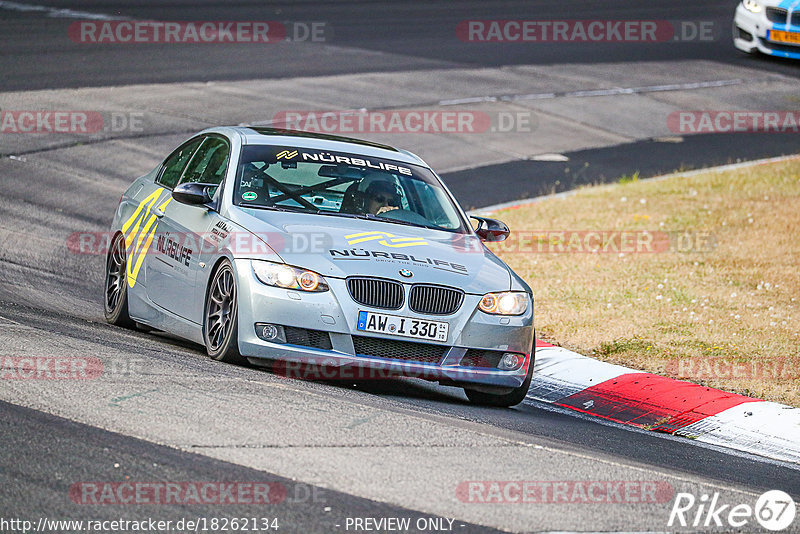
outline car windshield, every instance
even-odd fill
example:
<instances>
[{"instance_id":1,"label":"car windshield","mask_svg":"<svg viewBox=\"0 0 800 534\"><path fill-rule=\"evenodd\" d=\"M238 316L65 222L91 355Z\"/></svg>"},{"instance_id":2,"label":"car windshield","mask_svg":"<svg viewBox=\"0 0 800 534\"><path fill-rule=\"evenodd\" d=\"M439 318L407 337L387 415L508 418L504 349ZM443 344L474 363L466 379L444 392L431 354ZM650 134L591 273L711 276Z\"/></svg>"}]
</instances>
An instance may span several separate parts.
<instances>
[{"instance_id":1,"label":"car windshield","mask_svg":"<svg viewBox=\"0 0 800 534\"><path fill-rule=\"evenodd\" d=\"M429 169L401 162L347 153L320 151L312 149L265 145L244 145L237 172L233 203L242 207L282 209L304 212L353 217L362 217L464 233L465 226L458 211L439 181Z\"/></svg>"}]
</instances>

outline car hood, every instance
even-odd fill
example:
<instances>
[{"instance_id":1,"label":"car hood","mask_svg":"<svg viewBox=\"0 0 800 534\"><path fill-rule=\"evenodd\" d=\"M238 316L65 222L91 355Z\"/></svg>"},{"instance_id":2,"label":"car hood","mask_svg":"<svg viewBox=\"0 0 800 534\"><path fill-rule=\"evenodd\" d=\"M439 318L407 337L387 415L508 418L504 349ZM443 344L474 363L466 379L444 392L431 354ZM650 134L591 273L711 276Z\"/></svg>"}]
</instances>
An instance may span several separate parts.
<instances>
[{"instance_id":1,"label":"car hood","mask_svg":"<svg viewBox=\"0 0 800 534\"><path fill-rule=\"evenodd\" d=\"M410 283L430 283L458 287L469 293L480 294L490 291L508 290L511 286L511 274L509 268L483 245L476 236L448 232L378 221L342 217L245 208L237 208L230 214L232 221L260 237L288 264L312 270L328 277L341 278L360 275L387 278ZM257 258L257 255L238 253L239 257Z\"/></svg>"}]
</instances>

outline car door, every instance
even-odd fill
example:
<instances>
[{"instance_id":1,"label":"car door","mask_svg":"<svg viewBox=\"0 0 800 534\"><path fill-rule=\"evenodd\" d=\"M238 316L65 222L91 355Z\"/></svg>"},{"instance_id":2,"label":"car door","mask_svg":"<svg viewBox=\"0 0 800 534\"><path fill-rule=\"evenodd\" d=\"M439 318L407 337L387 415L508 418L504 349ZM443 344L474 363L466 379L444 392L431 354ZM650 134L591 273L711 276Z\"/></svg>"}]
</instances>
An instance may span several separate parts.
<instances>
[{"instance_id":1,"label":"car door","mask_svg":"<svg viewBox=\"0 0 800 534\"><path fill-rule=\"evenodd\" d=\"M148 298L157 305L185 319L198 324L202 322L202 307L196 304L195 293L200 290L196 285L197 276L200 269L200 250L205 231L216 214L209 206L199 206L183 204L173 199L157 214L160 218L151 252L148 256L147 283ZM181 183L198 182L219 185L226 172L230 155L230 145L224 137L212 134L201 137L190 154L175 154L174 167L167 162L160 182L171 189ZM193 147L187 146L187 151Z\"/></svg>"},{"instance_id":2,"label":"car door","mask_svg":"<svg viewBox=\"0 0 800 534\"><path fill-rule=\"evenodd\" d=\"M153 239L163 216L163 210L172 200L171 191L192 155L203 139L195 138L183 144L165 159L152 182L143 182L130 199L136 206L130 216L122 225L121 230L125 236L128 259L127 272L128 284L132 291L138 291L147 285L147 275L149 260L154 246Z\"/></svg>"}]
</instances>

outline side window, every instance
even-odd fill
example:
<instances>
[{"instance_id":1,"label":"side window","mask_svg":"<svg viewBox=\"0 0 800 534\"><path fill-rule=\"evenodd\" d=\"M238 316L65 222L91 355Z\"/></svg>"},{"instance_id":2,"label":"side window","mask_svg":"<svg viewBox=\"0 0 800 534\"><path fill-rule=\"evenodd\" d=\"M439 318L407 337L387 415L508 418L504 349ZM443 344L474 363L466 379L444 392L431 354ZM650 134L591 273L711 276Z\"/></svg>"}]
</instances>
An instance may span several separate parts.
<instances>
[{"instance_id":1,"label":"side window","mask_svg":"<svg viewBox=\"0 0 800 534\"><path fill-rule=\"evenodd\" d=\"M178 149L166 159L161 173L157 180L158 183L168 188L173 189L177 183L183 171L192 155L200 144L203 138L191 141Z\"/></svg>"},{"instance_id":2,"label":"side window","mask_svg":"<svg viewBox=\"0 0 800 534\"><path fill-rule=\"evenodd\" d=\"M219 185L223 180L228 164L230 152L228 143L222 139L215 137L208 137L195 153L183 174L179 183L194 182Z\"/></svg>"}]
</instances>

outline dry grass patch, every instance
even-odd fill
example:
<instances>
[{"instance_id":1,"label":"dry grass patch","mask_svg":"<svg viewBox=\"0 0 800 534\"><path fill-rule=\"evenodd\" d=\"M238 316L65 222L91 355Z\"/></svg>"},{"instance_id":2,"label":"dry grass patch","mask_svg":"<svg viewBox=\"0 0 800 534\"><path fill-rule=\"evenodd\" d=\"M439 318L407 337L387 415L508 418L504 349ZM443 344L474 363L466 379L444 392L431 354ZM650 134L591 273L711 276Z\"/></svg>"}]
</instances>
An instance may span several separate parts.
<instances>
[{"instance_id":1,"label":"dry grass patch","mask_svg":"<svg viewBox=\"0 0 800 534\"><path fill-rule=\"evenodd\" d=\"M584 188L571 195L494 213L513 229L509 242L490 246L532 285L536 300L535 324L540 338L610 362L800 407L800 339L797 316L800 303L800 158L785 162L759 165L743 169L650 181L627 180L619 185ZM661 232L670 233L668 252L552 252L554 238L586 249L597 247L598 239L587 241L587 231L630 232L643 231L631 240L644 239L637 250L647 250L647 235L654 236L653 247L659 247ZM689 244L700 250L684 251ZM551 231L566 231L563 236Z\"/></svg>"}]
</instances>

